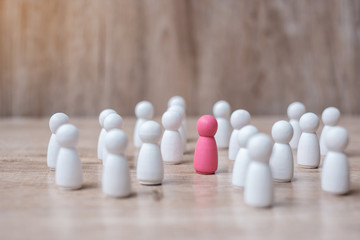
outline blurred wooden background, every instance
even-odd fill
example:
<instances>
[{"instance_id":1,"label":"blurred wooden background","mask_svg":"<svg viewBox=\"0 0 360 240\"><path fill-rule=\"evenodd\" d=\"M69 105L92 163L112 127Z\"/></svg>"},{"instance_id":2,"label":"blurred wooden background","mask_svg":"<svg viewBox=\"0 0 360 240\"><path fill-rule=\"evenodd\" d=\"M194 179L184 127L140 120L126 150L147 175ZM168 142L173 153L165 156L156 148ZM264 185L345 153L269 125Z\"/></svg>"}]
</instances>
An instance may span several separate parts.
<instances>
[{"instance_id":1,"label":"blurred wooden background","mask_svg":"<svg viewBox=\"0 0 360 240\"><path fill-rule=\"evenodd\" d=\"M146 98L155 104L157 115L164 111L168 98L174 95L182 95L188 100L188 114L209 113L215 101L222 99L229 101L233 108L245 108L254 114L284 114L287 106L293 100L303 101L311 111L320 112L325 106L336 105L344 113L360 113L360 1L354 0L251 0L129 0L119 1L103 0L0 0L0 116L46 116L59 110L72 115L97 115L103 107L114 107L123 115L133 114L135 103Z\"/></svg>"}]
</instances>

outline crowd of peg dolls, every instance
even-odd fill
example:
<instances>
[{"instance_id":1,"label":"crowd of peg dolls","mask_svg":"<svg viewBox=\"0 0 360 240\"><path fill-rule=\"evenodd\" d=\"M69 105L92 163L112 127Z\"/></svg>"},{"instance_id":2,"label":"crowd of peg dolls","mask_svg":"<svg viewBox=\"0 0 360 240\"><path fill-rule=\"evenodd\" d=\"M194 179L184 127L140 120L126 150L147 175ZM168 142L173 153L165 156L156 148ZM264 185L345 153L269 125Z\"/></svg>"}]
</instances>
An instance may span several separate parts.
<instances>
[{"instance_id":1,"label":"crowd of peg dolls","mask_svg":"<svg viewBox=\"0 0 360 240\"><path fill-rule=\"evenodd\" d=\"M320 122L319 118L316 114L306 111L304 104L297 102L292 103L288 106L287 113L289 120L281 120L274 123L271 130L271 137L259 131L255 126L250 124L251 118L249 112L243 109L237 109L231 113L231 108L228 102L222 100L215 103L213 107L213 115L204 115L199 118L196 126L199 136L196 146L193 160L194 174L215 174L218 167L218 149L226 149L228 153L228 161L234 161L231 182L234 187L234 191L244 190L244 202L250 206L259 207L272 207L274 200L274 181L285 184L292 181L294 173L294 167L307 168L319 168L321 156L326 156L321 170L321 187L323 191L333 194L342 195L347 194L350 189L350 172L348 160L344 151L348 143L348 133L345 128L337 126L340 118L340 111L334 107L328 107L322 112L321 119L324 125L319 139L316 133ZM154 107L150 102L146 101L139 102L134 109L137 119L134 130L133 145L138 148L136 172L136 176L139 183L145 185L161 185L164 178L164 169L163 164L182 164L187 141L186 104L184 99L179 96L174 96L168 102L168 107L161 119L161 125L153 120L154 114ZM104 194L117 198L129 197L132 192L128 161L125 154L128 143L128 137L122 129L123 119L114 109L104 109L99 116L100 132L98 140L97 157L103 165L102 182L102 190ZM82 188L82 165L76 147L79 136L78 128L69 123L69 117L63 113L57 113L50 117L49 126L52 134L49 142L47 156L47 164L50 169L55 171L56 186L63 190L74 190Z\"/></svg>"}]
</instances>

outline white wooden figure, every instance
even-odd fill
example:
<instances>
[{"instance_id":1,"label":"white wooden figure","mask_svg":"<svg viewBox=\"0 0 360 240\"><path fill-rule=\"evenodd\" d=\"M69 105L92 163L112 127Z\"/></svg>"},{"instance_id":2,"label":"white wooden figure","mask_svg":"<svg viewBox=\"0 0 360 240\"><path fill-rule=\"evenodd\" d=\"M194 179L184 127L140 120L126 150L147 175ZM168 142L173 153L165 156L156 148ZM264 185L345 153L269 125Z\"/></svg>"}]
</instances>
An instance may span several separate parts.
<instances>
[{"instance_id":1,"label":"white wooden figure","mask_svg":"<svg viewBox=\"0 0 360 240\"><path fill-rule=\"evenodd\" d=\"M187 139L187 127L186 110L186 102L184 98L180 96L174 96L170 98L168 102L168 108L172 107L173 106L178 106L182 107L184 112L184 116L182 122L182 128L184 129L185 139ZM186 149L186 144L185 146L185 151Z\"/></svg>"},{"instance_id":2,"label":"white wooden figure","mask_svg":"<svg viewBox=\"0 0 360 240\"><path fill-rule=\"evenodd\" d=\"M56 184L60 189L65 190L73 190L80 189L82 186L83 178L82 167L80 159L77 151L76 146L78 142L79 134L78 129L74 125L70 124L64 124L58 129L56 134L56 138L61 147L58 156L57 160L56 173Z\"/></svg>"},{"instance_id":3,"label":"white wooden figure","mask_svg":"<svg viewBox=\"0 0 360 240\"><path fill-rule=\"evenodd\" d=\"M106 131L104 128L104 121L107 116L112 113L116 113L115 110L111 109L106 109L102 111L99 116L99 123L101 127L101 130L98 138L97 155L99 160L102 160L102 152L104 145L104 139Z\"/></svg>"},{"instance_id":4,"label":"white wooden figure","mask_svg":"<svg viewBox=\"0 0 360 240\"><path fill-rule=\"evenodd\" d=\"M299 102L293 102L288 106L287 113L289 120L289 121L293 128L293 136L289 144L293 150L298 148L298 144L301 134L301 130L299 124L299 120L304 113L305 115L306 110L305 106L303 103Z\"/></svg>"},{"instance_id":5,"label":"white wooden figure","mask_svg":"<svg viewBox=\"0 0 360 240\"><path fill-rule=\"evenodd\" d=\"M237 109L239 110L234 111L231 115L230 121L233 128L229 142L228 157L231 160L235 160L236 157L240 147L239 144L237 135L241 128L249 124L250 120L250 115L248 111L241 109Z\"/></svg>"},{"instance_id":6,"label":"white wooden figure","mask_svg":"<svg viewBox=\"0 0 360 240\"><path fill-rule=\"evenodd\" d=\"M319 119L316 114L312 113L306 113L301 117L299 122L302 133L301 134L298 146L297 155L297 163L300 167L307 168L317 168L320 163L320 150L319 141L316 132L319 126Z\"/></svg>"},{"instance_id":7,"label":"white wooden figure","mask_svg":"<svg viewBox=\"0 0 360 240\"><path fill-rule=\"evenodd\" d=\"M223 100L219 100L221 101L216 102L213 107L213 113L218 123L218 129L215 135L215 138L217 145L218 148L228 148L229 146L230 137L231 133L231 128L229 120L230 116L231 108L229 103Z\"/></svg>"},{"instance_id":8,"label":"white wooden figure","mask_svg":"<svg viewBox=\"0 0 360 240\"><path fill-rule=\"evenodd\" d=\"M66 114L62 113L56 113L50 118L49 122L49 126L52 133L49 141L47 153L47 165L50 169L51 170L55 170L56 168L56 163L58 155L60 148L60 146L56 139L56 132L60 126L69 122L69 118Z\"/></svg>"},{"instance_id":9,"label":"white wooden figure","mask_svg":"<svg viewBox=\"0 0 360 240\"><path fill-rule=\"evenodd\" d=\"M183 147L183 152L187 151L186 150L187 136L185 127L184 122L185 115L184 110L180 105L174 105L170 107L169 107L167 111L173 111L178 112L181 116L181 121L182 123L179 129L178 129L182 139Z\"/></svg>"},{"instance_id":10,"label":"white wooden figure","mask_svg":"<svg viewBox=\"0 0 360 240\"><path fill-rule=\"evenodd\" d=\"M269 160L272 150L272 146L273 144L271 138L265 134L259 133L250 138L247 144L247 149L248 149L251 160L248 168L246 177L244 195L245 203L251 206L258 207L268 207L272 206L273 202L273 180L269 164Z\"/></svg>"},{"instance_id":11,"label":"white wooden figure","mask_svg":"<svg viewBox=\"0 0 360 240\"><path fill-rule=\"evenodd\" d=\"M333 127L337 125L340 119L340 112L337 108L333 107L327 107L322 113L322 121L324 125L320 137L320 151L322 156L325 156L327 153L327 148L324 140L325 138L326 132Z\"/></svg>"},{"instance_id":12,"label":"white wooden figure","mask_svg":"<svg viewBox=\"0 0 360 240\"><path fill-rule=\"evenodd\" d=\"M139 129L142 124L147 121L152 119L154 114L154 108L152 104L148 101L142 101L138 103L135 108L135 114L137 118L136 124L135 124L133 140L134 142L134 146L138 148L140 147L142 143L140 138L139 135Z\"/></svg>"},{"instance_id":13,"label":"white wooden figure","mask_svg":"<svg viewBox=\"0 0 360 240\"><path fill-rule=\"evenodd\" d=\"M138 157L137 168L137 177L140 183L144 185L158 185L162 183L164 177L164 173L163 162L160 149L158 143L161 137L162 131L161 126L157 122L153 121L147 121L140 127L139 132L140 137L143 143L140 149Z\"/></svg>"},{"instance_id":14,"label":"white wooden figure","mask_svg":"<svg viewBox=\"0 0 360 240\"><path fill-rule=\"evenodd\" d=\"M107 157L107 161L103 169L103 175L102 186L103 192L107 195L112 197L119 198L127 197L131 195L131 182L129 169L128 162L125 156L125 152L128 140L126 134L122 130L118 129L113 129L106 134L105 141L105 146L108 153Z\"/></svg>"},{"instance_id":15,"label":"white wooden figure","mask_svg":"<svg viewBox=\"0 0 360 240\"><path fill-rule=\"evenodd\" d=\"M339 126L335 126L327 131L324 139L328 150L327 154L325 158L322 170L321 183L322 190L334 194L347 194L350 190L350 169L348 160L346 155L344 151L348 144L348 135L347 130Z\"/></svg>"},{"instance_id":16,"label":"white wooden figure","mask_svg":"<svg viewBox=\"0 0 360 240\"><path fill-rule=\"evenodd\" d=\"M183 144L181 136L178 130L181 125L181 115L174 111L168 111L163 114L162 119L162 123L165 130L162 138L161 145L161 150L163 161L168 164L178 164L182 162L183 156Z\"/></svg>"},{"instance_id":17,"label":"white wooden figure","mask_svg":"<svg viewBox=\"0 0 360 240\"><path fill-rule=\"evenodd\" d=\"M258 129L255 126L251 125L247 125L240 129L237 135L239 147L239 150L234 163L232 177L232 183L235 187L239 188L243 188L245 185L246 175L249 163L250 163L251 159L249 155L248 150L246 146L249 139L253 136L258 133Z\"/></svg>"},{"instance_id":18,"label":"white wooden figure","mask_svg":"<svg viewBox=\"0 0 360 240\"><path fill-rule=\"evenodd\" d=\"M105 139L107 135L107 133L114 129L122 129L123 121L122 117L119 114L115 113L110 113L104 120L104 127L105 131L104 138ZM102 153L103 155L102 159L103 161L103 165L105 165L107 160L107 149L104 145L103 147Z\"/></svg>"},{"instance_id":19,"label":"white wooden figure","mask_svg":"<svg viewBox=\"0 0 360 240\"><path fill-rule=\"evenodd\" d=\"M273 177L275 181L280 182L289 182L292 180L294 172L294 166L293 155L292 150L289 143L293 135L293 129L290 123L286 121L282 120L275 123L272 128L272 136L275 143L273 147L272 154L270 158L270 165L272 172Z\"/></svg>"}]
</instances>

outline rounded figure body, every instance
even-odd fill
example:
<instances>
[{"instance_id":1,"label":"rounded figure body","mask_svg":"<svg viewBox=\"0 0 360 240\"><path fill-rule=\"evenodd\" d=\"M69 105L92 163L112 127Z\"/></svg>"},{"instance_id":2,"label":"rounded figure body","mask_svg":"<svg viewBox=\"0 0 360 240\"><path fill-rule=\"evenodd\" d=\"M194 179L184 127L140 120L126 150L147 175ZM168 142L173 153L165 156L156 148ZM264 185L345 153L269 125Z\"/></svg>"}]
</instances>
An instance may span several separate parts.
<instances>
[{"instance_id":1,"label":"rounded figure body","mask_svg":"<svg viewBox=\"0 0 360 240\"><path fill-rule=\"evenodd\" d=\"M349 192L350 188L350 176L349 171L350 173L347 157L344 153L338 152L333 152L329 151L326 156L323 166L322 170L321 183L322 190L334 194L345 194Z\"/></svg>"},{"instance_id":2,"label":"rounded figure body","mask_svg":"<svg viewBox=\"0 0 360 240\"><path fill-rule=\"evenodd\" d=\"M168 111L163 114L162 119L162 123L165 129L161 142L161 151L162 157L164 162L168 164L178 164L182 162L183 156L183 141L180 134L178 130L180 128L182 121L180 113L173 111Z\"/></svg>"},{"instance_id":3,"label":"rounded figure body","mask_svg":"<svg viewBox=\"0 0 360 240\"><path fill-rule=\"evenodd\" d=\"M228 156L229 160L235 160L240 147L239 146L237 139L238 134L239 130L240 129L233 129L233 130L230 137L229 143Z\"/></svg>"},{"instance_id":4,"label":"rounded figure body","mask_svg":"<svg viewBox=\"0 0 360 240\"><path fill-rule=\"evenodd\" d=\"M184 98L180 96L174 96L170 98L168 102L168 111L171 107L176 106L177 106L181 107L183 111L183 115L181 127L180 127L179 131L182 137L184 145L184 152L186 151L187 137L187 129L186 110L186 103Z\"/></svg>"},{"instance_id":5,"label":"rounded figure body","mask_svg":"<svg viewBox=\"0 0 360 240\"><path fill-rule=\"evenodd\" d=\"M215 136L216 143L218 148L228 148L229 146L230 136L230 132L231 132L229 119L230 115L231 108L229 103L223 100L216 102L213 107L213 113L217 121L218 126L217 129Z\"/></svg>"},{"instance_id":6,"label":"rounded figure body","mask_svg":"<svg viewBox=\"0 0 360 240\"><path fill-rule=\"evenodd\" d=\"M161 154L160 149L157 143L159 141L162 132L161 127L157 122L153 121L148 121L143 124L139 130L139 135L143 143L140 150L138 157L137 170L137 177L140 183L146 185L157 185L162 183L164 176L163 162Z\"/></svg>"},{"instance_id":7,"label":"rounded figure body","mask_svg":"<svg viewBox=\"0 0 360 240\"><path fill-rule=\"evenodd\" d=\"M181 124L178 130L180 134L182 140L183 146L183 152L185 152L186 151L187 137L185 121L186 115L185 117L185 112L184 108L180 105L172 105L174 106L170 106L167 111L174 111L180 114L181 118Z\"/></svg>"},{"instance_id":8,"label":"rounded figure body","mask_svg":"<svg viewBox=\"0 0 360 240\"><path fill-rule=\"evenodd\" d=\"M218 167L218 155L216 142L214 138L212 137L204 137L200 136L197 142L194 155L194 169L195 169L197 173L206 175L215 173Z\"/></svg>"},{"instance_id":9,"label":"rounded figure body","mask_svg":"<svg viewBox=\"0 0 360 240\"><path fill-rule=\"evenodd\" d=\"M303 132L300 139L298 146L297 157L297 164L302 167L305 168L316 168L319 166L320 162L320 148L318 139L316 134L314 133L309 133Z\"/></svg>"},{"instance_id":10,"label":"rounded figure body","mask_svg":"<svg viewBox=\"0 0 360 240\"><path fill-rule=\"evenodd\" d=\"M139 129L143 123L144 123L149 120L148 119L140 118L138 118L135 124L134 133L133 140L134 138L134 146L138 148L141 147L142 142L141 141L140 137L139 136Z\"/></svg>"},{"instance_id":11,"label":"rounded figure body","mask_svg":"<svg viewBox=\"0 0 360 240\"><path fill-rule=\"evenodd\" d=\"M327 131L324 139L328 152L324 161L322 171L321 182L322 190L334 194L347 194L350 190L350 172L348 160L346 155L344 151L348 144L348 134L345 128L335 126Z\"/></svg>"},{"instance_id":12,"label":"rounded figure body","mask_svg":"<svg viewBox=\"0 0 360 240\"><path fill-rule=\"evenodd\" d=\"M297 155L297 161L298 165L304 168L317 168L320 163L320 150L319 141L316 132L319 126L319 120L315 113L306 113L301 117L299 122L302 133L299 141Z\"/></svg>"},{"instance_id":13,"label":"rounded figure body","mask_svg":"<svg viewBox=\"0 0 360 240\"><path fill-rule=\"evenodd\" d=\"M82 179L82 168L81 164L80 159L76 150L72 148L61 148L59 152L57 165L56 178L56 183L61 189L66 190L73 190L80 189L82 186L83 177Z\"/></svg>"},{"instance_id":14,"label":"rounded figure body","mask_svg":"<svg viewBox=\"0 0 360 240\"><path fill-rule=\"evenodd\" d=\"M99 116L99 123L101 127L101 130L98 138L97 155L99 160L102 160L102 153L104 146L104 140L106 133L105 129L104 128L104 121L107 116L112 113L117 113L112 109L106 109L102 111Z\"/></svg>"},{"instance_id":15,"label":"rounded figure body","mask_svg":"<svg viewBox=\"0 0 360 240\"><path fill-rule=\"evenodd\" d=\"M194 156L194 168L197 173L202 174L214 174L218 167L218 155L216 142L214 136L217 130L217 122L215 118L209 115L205 115L200 117L197 123L197 129L199 134L199 138L196 145Z\"/></svg>"},{"instance_id":16,"label":"rounded figure body","mask_svg":"<svg viewBox=\"0 0 360 240\"><path fill-rule=\"evenodd\" d=\"M287 109L287 114L290 121L289 121L293 128L293 134L292 138L289 143L292 149L296 149L298 148L298 144L301 134L301 130L299 124L299 120L301 117L306 111L305 105L303 103L299 102L294 102L290 104Z\"/></svg>"},{"instance_id":17,"label":"rounded figure body","mask_svg":"<svg viewBox=\"0 0 360 240\"><path fill-rule=\"evenodd\" d=\"M141 146L142 142L139 136L139 130L142 124L147 121L152 119L154 114L154 109L152 104L148 101L142 101L138 103L135 108L135 114L137 118L136 124L135 124L133 140L134 142L134 146L138 148Z\"/></svg>"},{"instance_id":18,"label":"rounded figure body","mask_svg":"<svg viewBox=\"0 0 360 240\"><path fill-rule=\"evenodd\" d=\"M292 150L288 142L292 139L293 133L293 129L290 123L286 121L282 120L275 123L272 128L272 136L275 142L270 159L270 165L272 172L273 177L275 181L280 182L289 182L293 177L294 167Z\"/></svg>"},{"instance_id":19,"label":"rounded figure body","mask_svg":"<svg viewBox=\"0 0 360 240\"><path fill-rule=\"evenodd\" d=\"M128 162L124 154L127 144L127 137L125 133L121 130L117 129L113 129L106 134L105 141L105 147L107 150L107 156L106 163L103 169L102 188L104 193L109 196L114 197L128 197L131 193L131 182L129 169Z\"/></svg>"},{"instance_id":20,"label":"rounded figure body","mask_svg":"<svg viewBox=\"0 0 360 240\"><path fill-rule=\"evenodd\" d=\"M232 184L236 187L241 188L245 186L246 177L247 169L248 171L248 166L251 160L250 156L249 155L247 147L246 148L247 143L251 137L258 133L258 131L256 127L252 125L247 125L240 129L238 133L237 138L238 144L240 148L236 157L233 169L232 178Z\"/></svg>"},{"instance_id":21,"label":"rounded figure body","mask_svg":"<svg viewBox=\"0 0 360 240\"><path fill-rule=\"evenodd\" d=\"M163 163L161 154L159 146L156 144L147 143L143 143L140 150L138 158L137 169L137 177L140 183L146 185L158 185L162 183L164 176Z\"/></svg>"},{"instance_id":22,"label":"rounded figure body","mask_svg":"<svg viewBox=\"0 0 360 240\"><path fill-rule=\"evenodd\" d=\"M232 127L233 127L233 130L230 137L229 143L228 156L229 160L235 160L240 147L238 141L237 137L240 130L242 128L250 122L250 115L248 111L242 109L238 109L231 114L230 122Z\"/></svg>"},{"instance_id":23,"label":"rounded figure body","mask_svg":"<svg viewBox=\"0 0 360 240\"><path fill-rule=\"evenodd\" d=\"M69 118L66 114L62 113L56 113L50 118L49 123L49 127L52 133L49 141L47 153L47 166L51 169L49 170L54 170L56 169L57 161L58 153L59 155L60 146L56 139L56 132L59 127L69 122Z\"/></svg>"},{"instance_id":24,"label":"rounded figure body","mask_svg":"<svg viewBox=\"0 0 360 240\"><path fill-rule=\"evenodd\" d=\"M321 156L325 156L326 155L328 151L324 140L326 134L329 129L331 129L331 126L325 125L324 125L323 129L322 129L319 142L320 144L320 150Z\"/></svg>"},{"instance_id":25,"label":"rounded figure body","mask_svg":"<svg viewBox=\"0 0 360 240\"><path fill-rule=\"evenodd\" d=\"M340 119L340 112L337 108L333 107L327 107L322 113L322 121L324 125L320 137L320 151L322 156L324 156L326 155L328 150L326 145L325 142L325 136L328 130L337 125Z\"/></svg>"},{"instance_id":26,"label":"rounded figure body","mask_svg":"<svg viewBox=\"0 0 360 240\"><path fill-rule=\"evenodd\" d=\"M293 136L289 143L292 149L297 149L301 134L301 130L300 128L299 121L294 119L290 119L289 123L290 123L293 129Z\"/></svg>"},{"instance_id":27,"label":"rounded figure body","mask_svg":"<svg viewBox=\"0 0 360 240\"><path fill-rule=\"evenodd\" d=\"M250 138L247 144L247 147L251 161L248 168L246 176L244 197L245 203L251 206L258 207L268 207L272 206L273 202L273 179L270 168L269 164L269 160L272 149L272 141L270 137L265 134L259 133Z\"/></svg>"},{"instance_id":28,"label":"rounded figure body","mask_svg":"<svg viewBox=\"0 0 360 240\"><path fill-rule=\"evenodd\" d=\"M217 118L218 125L218 129L216 134L215 137L218 149L219 148L228 148L229 146L230 137L231 129L229 120L225 118Z\"/></svg>"},{"instance_id":29,"label":"rounded figure body","mask_svg":"<svg viewBox=\"0 0 360 240\"><path fill-rule=\"evenodd\" d=\"M65 124L58 129L57 133L56 138L58 142L61 147L58 155L56 169L56 184L60 189L67 190L73 190L81 188L83 179L81 162L77 152L75 148L77 144L78 140L78 131L76 127L70 124Z\"/></svg>"},{"instance_id":30,"label":"rounded figure body","mask_svg":"<svg viewBox=\"0 0 360 240\"><path fill-rule=\"evenodd\" d=\"M56 135L55 134L51 134L50 140L48 145L47 156L47 166L51 169L49 170L54 170L56 169L56 165L58 154L59 154L60 146L57 141L56 139Z\"/></svg>"},{"instance_id":31,"label":"rounded figure body","mask_svg":"<svg viewBox=\"0 0 360 240\"><path fill-rule=\"evenodd\" d=\"M250 157L246 148L240 148L236 157L233 169L232 178L232 184L237 187L239 188L243 188L245 185L246 175L250 161L251 161Z\"/></svg>"},{"instance_id":32,"label":"rounded figure body","mask_svg":"<svg viewBox=\"0 0 360 240\"><path fill-rule=\"evenodd\" d=\"M104 166L103 175L103 192L107 195L113 197L128 197L131 193L131 181L129 171L128 162L125 156L108 153L106 166Z\"/></svg>"},{"instance_id":33,"label":"rounded figure body","mask_svg":"<svg viewBox=\"0 0 360 240\"><path fill-rule=\"evenodd\" d=\"M161 152L163 160L166 164L179 164L182 162L183 158L183 142L180 134L176 129L175 131L165 130L165 131L162 138L161 145Z\"/></svg>"},{"instance_id":34,"label":"rounded figure body","mask_svg":"<svg viewBox=\"0 0 360 240\"><path fill-rule=\"evenodd\" d=\"M292 150L289 144L277 143L275 143L273 147L272 156L271 154L270 161L270 165L272 172L273 177L275 181L280 182L289 182L292 180L294 172L294 168L293 155Z\"/></svg>"},{"instance_id":35,"label":"rounded figure body","mask_svg":"<svg viewBox=\"0 0 360 240\"><path fill-rule=\"evenodd\" d=\"M268 164L263 162L252 161L248 168L246 179L246 184L244 198L245 196L245 201L248 205L256 207L270 207L273 203L273 180L272 176L271 171Z\"/></svg>"},{"instance_id":36,"label":"rounded figure body","mask_svg":"<svg viewBox=\"0 0 360 240\"><path fill-rule=\"evenodd\" d=\"M121 116L115 112L112 112L105 117L104 122L104 129L105 131L103 137L105 139L108 133L109 132L114 129L121 129L122 127L123 121ZM104 142L103 144L102 157L103 165L107 164L106 163L107 157L107 147L106 149Z\"/></svg>"}]
</instances>

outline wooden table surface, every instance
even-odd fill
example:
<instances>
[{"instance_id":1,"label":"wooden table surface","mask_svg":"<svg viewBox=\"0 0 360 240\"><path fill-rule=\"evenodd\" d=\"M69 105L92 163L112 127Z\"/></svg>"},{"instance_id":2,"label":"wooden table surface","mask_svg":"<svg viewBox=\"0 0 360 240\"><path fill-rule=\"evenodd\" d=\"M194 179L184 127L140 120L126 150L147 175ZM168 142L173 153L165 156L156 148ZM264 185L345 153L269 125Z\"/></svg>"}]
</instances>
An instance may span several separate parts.
<instances>
[{"instance_id":1,"label":"wooden table surface","mask_svg":"<svg viewBox=\"0 0 360 240\"><path fill-rule=\"evenodd\" d=\"M133 195L126 199L115 199L107 197L102 193L101 186L102 165L96 158L97 138L100 130L96 118L88 119L71 119L72 123L79 127L80 135L78 150L82 161L84 176L84 187L77 191L59 191L54 183L54 172L48 170L46 163L46 153L50 132L47 119L0 119L0 239L68 239L72 238L95 239L111 239L115 237L150 239L186 239L190 238L215 239L242 239L246 238L273 239L360 239L360 127L360 117L344 117L339 124L347 128L350 134L350 143L347 149L351 168L351 193L345 196L335 196L322 192L320 188L320 169L301 169L295 165L295 177L291 183L275 183L275 205L270 209L255 209L244 204L243 191L234 188L231 183L231 174L233 163L227 159L227 151L219 151L219 168L215 175L196 175L193 169L193 155L197 137L195 117L188 120L188 150L181 165L165 165L165 178L162 186L142 186L137 182L135 168L136 151L132 145L133 118L124 118L124 127L130 139L127 154L131 168ZM282 117L254 117L252 123L264 132L269 133L272 124Z\"/></svg>"}]
</instances>

